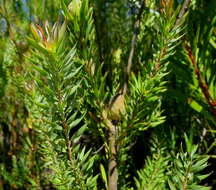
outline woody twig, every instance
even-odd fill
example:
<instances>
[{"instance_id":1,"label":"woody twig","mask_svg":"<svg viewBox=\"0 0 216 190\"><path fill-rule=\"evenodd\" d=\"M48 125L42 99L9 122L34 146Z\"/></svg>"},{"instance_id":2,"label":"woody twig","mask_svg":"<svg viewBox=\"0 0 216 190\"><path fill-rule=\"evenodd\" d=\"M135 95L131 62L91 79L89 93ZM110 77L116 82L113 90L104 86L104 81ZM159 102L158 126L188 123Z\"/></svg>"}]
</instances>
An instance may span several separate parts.
<instances>
[{"instance_id":1,"label":"woody twig","mask_svg":"<svg viewBox=\"0 0 216 190\"><path fill-rule=\"evenodd\" d=\"M123 88L123 95L125 95L127 91L128 87L128 83L129 77L131 71L132 65L135 49L136 44L138 35L139 34L139 30L142 14L145 7L145 1L143 0L141 2L141 6L139 12L137 16L136 22L134 24L134 29L133 27L134 33L132 37L131 43L131 47L128 59L128 63L125 69L125 80Z\"/></svg>"},{"instance_id":2,"label":"woody twig","mask_svg":"<svg viewBox=\"0 0 216 190\"><path fill-rule=\"evenodd\" d=\"M216 117L216 100L212 100L214 99L212 98L210 93L208 89L209 89L208 86L203 78L201 74L195 58L192 52L192 50L190 46L186 45L185 47L187 51L189 57L194 69L194 71L196 75L199 85L200 88L210 108L210 110L213 116Z\"/></svg>"}]
</instances>

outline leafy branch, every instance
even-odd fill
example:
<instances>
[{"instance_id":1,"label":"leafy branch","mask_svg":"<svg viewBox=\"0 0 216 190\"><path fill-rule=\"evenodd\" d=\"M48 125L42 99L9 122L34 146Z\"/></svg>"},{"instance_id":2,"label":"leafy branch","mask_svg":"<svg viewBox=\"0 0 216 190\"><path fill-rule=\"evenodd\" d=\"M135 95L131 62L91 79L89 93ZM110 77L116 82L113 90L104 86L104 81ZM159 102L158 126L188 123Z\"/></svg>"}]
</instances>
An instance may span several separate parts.
<instances>
[{"instance_id":1,"label":"leafy branch","mask_svg":"<svg viewBox=\"0 0 216 190\"><path fill-rule=\"evenodd\" d=\"M191 47L187 45L185 47L187 51L189 58L194 68L194 72L197 77L197 78L199 85L200 89L202 90L202 94L203 94L206 100L206 101L210 107L211 112L214 117L216 117L216 110L215 105L216 107L215 103L216 101L214 100L213 99L208 89L208 86L203 78L197 65L196 59L193 54L192 51Z\"/></svg>"}]
</instances>

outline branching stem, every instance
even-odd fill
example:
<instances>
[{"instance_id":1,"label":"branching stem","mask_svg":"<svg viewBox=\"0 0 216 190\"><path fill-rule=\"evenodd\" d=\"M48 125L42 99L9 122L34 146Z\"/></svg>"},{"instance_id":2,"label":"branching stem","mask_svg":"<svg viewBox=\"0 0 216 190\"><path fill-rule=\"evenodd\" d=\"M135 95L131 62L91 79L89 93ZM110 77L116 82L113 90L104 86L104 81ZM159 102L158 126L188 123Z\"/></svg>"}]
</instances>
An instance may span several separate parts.
<instances>
[{"instance_id":1,"label":"branching stem","mask_svg":"<svg viewBox=\"0 0 216 190\"><path fill-rule=\"evenodd\" d=\"M117 159L117 141L116 136L117 138L117 132L116 127L112 122L111 120L107 120L106 124L109 130L109 155L108 174L108 189L111 190L117 190L118 178ZM138 35L139 31L140 21L141 23L141 18L145 5L145 1L143 0L141 2L141 7L137 16L137 18L134 24L134 29L133 27L134 33L132 37L130 53L129 54L127 66L125 68L124 75L125 73L123 88L121 93L124 95L127 93L129 77L131 71L134 53ZM117 95L116 98L118 97Z\"/></svg>"}]
</instances>

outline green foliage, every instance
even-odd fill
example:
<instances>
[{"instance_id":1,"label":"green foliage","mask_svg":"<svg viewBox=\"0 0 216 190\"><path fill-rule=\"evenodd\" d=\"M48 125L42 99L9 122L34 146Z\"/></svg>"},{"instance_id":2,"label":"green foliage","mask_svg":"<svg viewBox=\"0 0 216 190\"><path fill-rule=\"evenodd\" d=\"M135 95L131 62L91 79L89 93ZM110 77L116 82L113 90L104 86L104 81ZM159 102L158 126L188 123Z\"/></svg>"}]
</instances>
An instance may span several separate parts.
<instances>
[{"instance_id":1,"label":"green foliage","mask_svg":"<svg viewBox=\"0 0 216 190\"><path fill-rule=\"evenodd\" d=\"M56 23L52 29L53 33L46 34L50 36L50 40L45 41L42 37L40 44L29 38L29 42L35 47L35 51L31 60L34 64L34 67L36 71L35 75L39 75L34 79L41 95L40 103L42 107L43 118L45 121L44 125L38 128L42 144L40 144L41 153L45 164L44 167L52 171L47 173L49 182L50 180L54 186L59 189L69 189L73 187L77 189L87 189L85 188L95 189L97 176L94 177L90 175L95 156L88 158L91 154L91 150L85 151L85 149L74 145L74 134L71 138L70 133L81 121L85 113L84 113L79 117L77 116L78 110L77 106L81 99L77 100L77 89L80 88L81 82L79 78L79 72L82 66L80 62L76 57L76 46L67 51L66 47L66 43L63 37L64 30L62 33L64 25L60 26ZM84 127L83 125L79 130ZM55 35L58 36L56 39Z\"/></svg>"},{"instance_id":2,"label":"green foliage","mask_svg":"<svg viewBox=\"0 0 216 190\"><path fill-rule=\"evenodd\" d=\"M145 164L144 168L137 172L138 178L135 178L136 186L138 190L154 190L152 189L159 190L166 189L166 184L168 179L167 172L170 168L169 163L169 159L167 155L165 155L166 150L162 147L159 147L157 140L158 139L153 139L157 141L155 142L153 142L152 155L151 157L147 157L146 161L145 159Z\"/></svg>"},{"instance_id":3,"label":"green foliage","mask_svg":"<svg viewBox=\"0 0 216 190\"><path fill-rule=\"evenodd\" d=\"M137 172L138 176L135 180L137 189L145 190L145 189L149 190L158 189L160 190L165 189L177 190L178 189L184 190L185 189L211 189L211 188L203 185L199 185L200 182L208 177L212 173L204 174L203 171L208 165L208 161L209 157L207 156L202 156L197 154L197 150L198 146L192 144L185 134L186 152L182 149L178 152L174 152L174 151L169 154L164 147L160 147L160 144L157 139L153 138L152 155L151 157L147 157L144 168Z\"/></svg>"},{"instance_id":4,"label":"green foliage","mask_svg":"<svg viewBox=\"0 0 216 190\"><path fill-rule=\"evenodd\" d=\"M207 162L209 158L206 156L202 156L198 154L197 153L198 146L191 144L191 143L187 137L188 136L185 136L186 146L187 151L185 152L182 151L176 154L175 155L173 160L172 158L172 167L170 175L173 176L168 181L169 186L171 190L180 189L201 189L199 190L211 189L210 187L202 186L203 185L198 185L201 181L208 177L211 173L207 174L200 173L208 166L208 162Z\"/></svg>"},{"instance_id":5,"label":"green foliage","mask_svg":"<svg viewBox=\"0 0 216 190\"><path fill-rule=\"evenodd\" d=\"M216 87L215 69L216 18L215 14L216 4L214 0L207 2L203 0L183 1L172 0L168 1L108 0L99 1L83 0L57 0L53 1L39 0L0 0L0 167L0 189L63 189L82 190L89 189L114 190L121 189L157 190L215 189L215 165Z\"/></svg>"}]
</instances>

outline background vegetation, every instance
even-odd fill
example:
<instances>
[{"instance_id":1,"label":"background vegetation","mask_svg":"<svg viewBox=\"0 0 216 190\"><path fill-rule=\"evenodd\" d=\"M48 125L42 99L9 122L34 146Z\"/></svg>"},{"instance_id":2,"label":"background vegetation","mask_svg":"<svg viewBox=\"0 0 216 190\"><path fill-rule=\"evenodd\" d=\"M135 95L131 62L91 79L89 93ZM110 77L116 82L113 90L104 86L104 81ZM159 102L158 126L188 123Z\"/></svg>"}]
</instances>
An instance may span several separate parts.
<instances>
[{"instance_id":1,"label":"background vegetation","mask_svg":"<svg viewBox=\"0 0 216 190\"><path fill-rule=\"evenodd\" d=\"M0 0L0 189L59 189L84 190L88 189L131 190L197 190L216 189L216 173L215 169L216 143L216 0L210 0L87 0Z\"/></svg>"}]
</instances>

